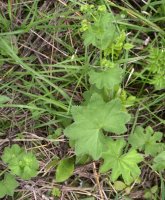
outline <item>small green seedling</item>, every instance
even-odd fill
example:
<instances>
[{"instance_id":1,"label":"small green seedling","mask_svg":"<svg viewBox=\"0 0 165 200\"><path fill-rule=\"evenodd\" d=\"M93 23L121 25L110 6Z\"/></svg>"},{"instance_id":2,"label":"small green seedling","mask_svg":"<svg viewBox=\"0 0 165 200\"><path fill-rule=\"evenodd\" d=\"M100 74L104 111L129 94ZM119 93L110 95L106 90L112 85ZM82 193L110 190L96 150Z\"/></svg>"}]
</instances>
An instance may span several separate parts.
<instances>
[{"instance_id":1,"label":"small green seedling","mask_svg":"<svg viewBox=\"0 0 165 200\"><path fill-rule=\"evenodd\" d=\"M8 168L10 171L10 173L6 173L4 176L4 179L0 181L0 198L1 198L7 195L12 196L13 196L14 192L14 191L18 186L19 185L15 178L15 175L25 180L28 180L37 175L38 167L39 169L39 164L34 154L30 152L25 152L25 150L18 145L16 144L15 144L10 147L6 147L4 150L2 157L1 155L2 160L6 165L7 163Z\"/></svg>"},{"instance_id":2,"label":"small green seedling","mask_svg":"<svg viewBox=\"0 0 165 200\"><path fill-rule=\"evenodd\" d=\"M2 158L3 162L7 164L9 169L10 169L12 174L16 175L25 180L28 180L37 175L37 171L39 167L39 164L34 154L30 152L25 152L25 150L16 144L15 144L11 146L13 147L6 147L3 153Z\"/></svg>"}]
</instances>

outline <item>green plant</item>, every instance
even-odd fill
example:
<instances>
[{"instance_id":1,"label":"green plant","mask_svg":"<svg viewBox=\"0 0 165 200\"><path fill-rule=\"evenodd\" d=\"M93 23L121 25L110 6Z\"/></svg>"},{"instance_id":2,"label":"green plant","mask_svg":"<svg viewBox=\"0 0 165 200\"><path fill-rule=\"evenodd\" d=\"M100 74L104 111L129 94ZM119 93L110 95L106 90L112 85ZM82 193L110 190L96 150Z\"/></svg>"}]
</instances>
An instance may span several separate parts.
<instances>
[{"instance_id":1,"label":"green plant","mask_svg":"<svg viewBox=\"0 0 165 200\"><path fill-rule=\"evenodd\" d=\"M95 160L102 158L106 159L102 167L101 165L100 171L104 172L112 168L113 168L112 175L112 180L115 181L121 174L128 185L140 174L140 170L136 165L135 160L130 160L130 164L132 171L123 172L119 165L121 165L117 162L118 156L123 159L124 164L124 159L132 155L137 157L137 163L143 160L141 156L136 151L130 152L121 156L122 146L120 150L116 149L118 153L112 162L117 164L115 166L111 166L107 158L113 154L114 154L112 146L121 142L121 141L125 144L125 140L109 141L113 133L119 135L127 132L126 123L130 120L130 116L127 112L120 98L120 85L122 80L123 74L122 68L114 63L113 60L107 60L105 56L104 58L100 60L101 66L96 70L92 69L89 73L89 82L92 84L91 91L85 94L86 98L86 103L82 106L73 106L71 111L74 121L74 123L69 126L64 130L64 134L68 137L74 146L76 155L79 156L89 155ZM100 6L96 9L94 6L86 5L81 8L87 19L83 20L81 31L83 31L84 44L87 45L92 44L99 49L104 51L104 55L107 56L112 55L112 58L115 54L116 56L118 51L118 56L123 48L123 43L125 39L124 31L119 34L113 22L114 19L112 15L108 13L105 6ZM114 169L119 166L118 170ZM114 43L114 36L116 40ZM106 152L108 154L106 158ZM91 11L89 15L89 10Z\"/></svg>"},{"instance_id":2,"label":"green plant","mask_svg":"<svg viewBox=\"0 0 165 200\"><path fill-rule=\"evenodd\" d=\"M153 167L155 170L162 171L165 169L165 151L163 151L157 155L154 159L154 162Z\"/></svg>"},{"instance_id":3,"label":"green plant","mask_svg":"<svg viewBox=\"0 0 165 200\"><path fill-rule=\"evenodd\" d=\"M61 196L61 192L59 188L54 187L52 191L52 195L55 197L60 197Z\"/></svg>"},{"instance_id":4,"label":"green plant","mask_svg":"<svg viewBox=\"0 0 165 200\"><path fill-rule=\"evenodd\" d=\"M94 85L99 89L103 89L108 90L112 89L117 85L121 83L122 77L122 72L123 72L121 68L119 67L115 67L110 69L98 71L92 70L91 71L89 74L89 82Z\"/></svg>"},{"instance_id":5,"label":"green plant","mask_svg":"<svg viewBox=\"0 0 165 200\"><path fill-rule=\"evenodd\" d=\"M104 151L105 146L106 136L102 133L109 132L117 134L122 134L127 130L125 124L130 120L130 115L122 110L122 105L120 99L114 99L107 103L103 100L101 96L97 94L93 94L89 102L86 106L78 106L72 107L72 115L75 122L66 128L64 132L67 137L74 141L75 149L77 155L87 154L91 156L96 160L99 159Z\"/></svg>"},{"instance_id":6,"label":"green plant","mask_svg":"<svg viewBox=\"0 0 165 200\"><path fill-rule=\"evenodd\" d=\"M82 25L81 30L83 33L84 44L87 46L91 44L100 49L103 50L107 49L109 45L111 45L112 42L115 36L118 35L117 33L115 24L113 23L114 17L113 19L113 14L107 12L106 8L104 5L98 6L97 10L94 6L95 5L90 5L86 4L86 5L81 6L81 11L85 14L85 18L82 22Z\"/></svg>"},{"instance_id":7,"label":"green plant","mask_svg":"<svg viewBox=\"0 0 165 200\"><path fill-rule=\"evenodd\" d=\"M151 74L154 77L148 82L151 84L153 84L156 90L160 90L165 88L165 49L163 48L151 48L149 52L148 65L147 69Z\"/></svg>"},{"instance_id":8,"label":"green plant","mask_svg":"<svg viewBox=\"0 0 165 200\"><path fill-rule=\"evenodd\" d=\"M62 182L66 180L73 174L74 170L74 158L63 158L65 159L61 159L58 164L56 171L56 175L55 180L58 182Z\"/></svg>"},{"instance_id":9,"label":"green plant","mask_svg":"<svg viewBox=\"0 0 165 200\"><path fill-rule=\"evenodd\" d=\"M153 131L153 130L150 126L145 129L140 126L136 127L135 132L128 137L128 141L122 137L122 139L113 140L111 135L122 135L127 131L126 124L130 121L131 117L126 108L132 106L136 100L136 97L131 95L127 95L127 92L121 88L121 83L123 79L125 71L118 65L116 59L124 49L128 51L134 47L129 43L125 43L126 35L124 31L119 31L114 23L114 16L108 12L105 6L99 6L96 8L92 5L88 5L81 6L81 10L84 14L85 18L82 22L81 30L83 33L84 44L87 46L91 44L100 50L100 66L89 70L89 82L91 86L90 90L84 93L85 101L81 106L72 106L71 112L74 122L65 129L64 133L70 140L71 147L75 148L75 153L77 157L90 156L93 160L103 159L104 163L100 167L100 172L104 173L111 170L111 181L115 182L118 178L122 177L126 185L130 185L134 181L138 179L141 173L139 165L144 159L142 154L138 153L137 149L144 152L146 156L151 155L153 157L162 152L164 145L160 142L162 138L162 133ZM155 65L155 57L150 55L148 71L149 69L151 73L158 75L162 70L160 62L156 68ZM159 160L163 159L164 154L159 154L154 160L154 167L160 170L164 168L164 165L159 166ZM129 151L128 149L129 143L132 147Z\"/></svg>"},{"instance_id":10,"label":"green plant","mask_svg":"<svg viewBox=\"0 0 165 200\"><path fill-rule=\"evenodd\" d=\"M11 173L21 177L23 179L28 180L37 175L37 171L39 166L38 162L34 154L30 152L25 152L25 150L16 144L15 144L10 148L11 147L6 147L4 150L2 157L3 162L9 165L8 166L8 167L11 171Z\"/></svg>"},{"instance_id":11,"label":"green plant","mask_svg":"<svg viewBox=\"0 0 165 200\"><path fill-rule=\"evenodd\" d=\"M131 150L128 152L123 154L123 148L125 147L126 143L124 139L113 141L115 140L109 140L108 145L107 151L104 152L102 156L104 160L104 162L100 169L100 172L106 172L112 168L111 179L113 182L117 180L118 179L120 175L122 175L124 182L128 185L138 178L141 172L141 171L137 164L143 161L143 156L136 152L136 150Z\"/></svg>"},{"instance_id":12,"label":"green plant","mask_svg":"<svg viewBox=\"0 0 165 200\"><path fill-rule=\"evenodd\" d=\"M22 2L9 0L1 2L2 12L0 12L0 135L1 151L3 155L3 146L15 142L19 142L21 146L12 146L7 150L6 158L1 162L0 183L0 198L9 199L39 199L60 198L92 200L101 199L130 199L134 198L143 199L165 199L164 174L164 140L163 136L164 116L164 95L163 91L164 71L164 22L164 0L157 1L151 0L145 2L125 0L121 2L117 1L103 0L72 0L66 1L62 0L54 1L32 1ZM42 168L34 180L29 180L37 174L36 160L37 156L41 161ZM28 152L37 152L36 157ZM80 25L77 21L82 20ZM158 185L157 189L152 187ZM19 188L15 191L19 183ZM4 197L9 195L14 197Z\"/></svg>"},{"instance_id":13,"label":"green plant","mask_svg":"<svg viewBox=\"0 0 165 200\"><path fill-rule=\"evenodd\" d=\"M134 133L129 136L128 140L129 144L131 144L133 148L137 149L141 151L143 150L144 151L146 155L156 156L157 154L163 150L164 146L164 144L159 142L162 140L163 134L160 132L154 132L152 128L149 126L144 129L143 127L139 126L138 125L135 129Z\"/></svg>"},{"instance_id":14,"label":"green plant","mask_svg":"<svg viewBox=\"0 0 165 200\"><path fill-rule=\"evenodd\" d=\"M10 147L6 147L3 152L3 154L1 157L2 161L9 166L6 168L10 170L10 173L5 173L4 178L4 179L0 181L0 197L4 197L6 195L13 196L15 188L17 188L19 184L18 183L15 179L15 175L16 175L25 180L28 180L37 175L37 171L39 167L39 164L34 154L30 152L25 152L24 148L21 148L19 145L15 144Z\"/></svg>"},{"instance_id":15,"label":"green plant","mask_svg":"<svg viewBox=\"0 0 165 200\"><path fill-rule=\"evenodd\" d=\"M5 173L4 178L4 179L0 181L0 198L2 198L7 195L12 196L13 196L15 190L18 186L19 185L17 181L16 181L14 176L8 173Z\"/></svg>"}]
</instances>

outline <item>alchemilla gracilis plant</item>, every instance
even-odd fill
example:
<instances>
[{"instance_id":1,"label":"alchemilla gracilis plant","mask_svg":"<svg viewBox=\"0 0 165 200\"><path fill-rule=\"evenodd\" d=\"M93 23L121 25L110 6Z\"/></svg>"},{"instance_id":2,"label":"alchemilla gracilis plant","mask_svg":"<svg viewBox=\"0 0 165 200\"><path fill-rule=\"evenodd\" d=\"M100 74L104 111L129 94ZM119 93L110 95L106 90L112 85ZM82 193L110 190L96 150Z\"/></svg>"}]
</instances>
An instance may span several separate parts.
<instances>
[{"instance_id":1,"label":"alchemilla gracilis plant","mask_svg":"<svg viewBox=\"0 0 165 200\"><path fill-rule=\"evenodd\" d=\"M90 2L73 0L67 1L37 1L19 3L10 1L0 4L3 11L0 15L0 72L2 76L0 80L0 109L2 109L2 116L0 116L0 144L2 141L2 148L0 164L0 199L34 199L62 199L99 200L110 199L134 199L136 192L134 188L138 189L138 199L165 199L164 187L165 149L163 128L164 124L163 114L164 109L162 103L164 99L165 79L165 65L164 28L162 24L165 8L163 3L151 1L146 2L116 1L100 1L94 0ZM152 180L146 181L148 173ZM52 8L57 9L55 13ZM133 9L138 5L137 10ZM91 183L96 185L91 187Z\"/></svg>"}]
</instances>

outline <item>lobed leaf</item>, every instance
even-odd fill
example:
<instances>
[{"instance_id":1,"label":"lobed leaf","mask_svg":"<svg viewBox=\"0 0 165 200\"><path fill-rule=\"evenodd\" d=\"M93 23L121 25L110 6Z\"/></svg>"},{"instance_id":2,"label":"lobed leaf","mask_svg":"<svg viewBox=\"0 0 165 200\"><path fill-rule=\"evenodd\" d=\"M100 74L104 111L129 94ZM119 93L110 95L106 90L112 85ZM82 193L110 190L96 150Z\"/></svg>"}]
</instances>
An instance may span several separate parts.
<instances>
[{"instance_id":1,"label":"lobed leaf","mask_svg":"<svg viewBox=\"0 0 165 200\"><path fill-rule=\"evenodd\" d=\"M147 129L142 128L141 126L137 126L133 134L129 136L128 140L129 144L131 144L133 148L138 149L141 151L144 150L145 154L154 156L162 150L164 145L164 144L159 142L161 141L163 134L160 132L154 132L152 128L149 126L145 128Z\"/></svg>"},{"instance_id":2,"label":"lobed leaf","mask_svg":"<svg viewBox=\"0 0 165 200\"><path fill-rule=\"evenodd\" d=\"M102 131L110 132L117 134L122 134L127 130L125 125L129 120L131 116L127 113L122 111L122 104L119 99L115 99L107 103L103 101L102 97L97 94L93 94L91 98L89 104L86 106L72 107L72 113L74 122L64 130L64 133L69 139L74 141L75 147L75 151L76 155L82 155L87 154L91 156L96 160L100 158L103 151L104 151L106 138Z\"/></svg>"},{"instance_id":3,"label":"lobed leaf","mask_svg":"<svg viewBox=\"0 0 165 200\"><path fill-rule=\"evenodd\" d=\"M117 30L115 25L113 23L113 15L107 12L105 12L100 15L95 17L93 22L91 23L90 24L87 29L83 34L84 44L87 46L91 44L96 47L102 50L104 50L113 42L114 38L117 34Z\"/></svg>"},{"instance_id":4,"label":"lobed leaf","mask_svg":"<svg viewBox=\"0 0 165 200\"><path fill-rule=\"evenodd\" d=\"M104 71L97 72L93 70L89 73L90 79L89 77L89 81L92 85L93 84L99 89L113 89L115 85L117 85L121 83L122 79L122 75L123 71L122 69L118 67L114 67Z\"/></svg>"},{"instance_id":5,"label":"lobed leaf","mask_svg":"<svg viewBox=\"0 0 165 200\"><path fill-rule=\"evenodd\" d=\"M128 185L130 184L140 175L141 171L138 166L137 164L141 162L143 159L143 157L134 150L130 150L128 153L122 154L123 150L124 146L125 148L126 143L124 139L116 140L117 141L112 140L108 141L109 145L109 147L107 151L103 153L102 158L103 156L104 161L103 165L100 168L100 172L103 173L104 173L111 169L112 171L111 175L111 179L113 182L117 180L120 175L123 177L124 182Z\"/></svg>"}]
</instances>

